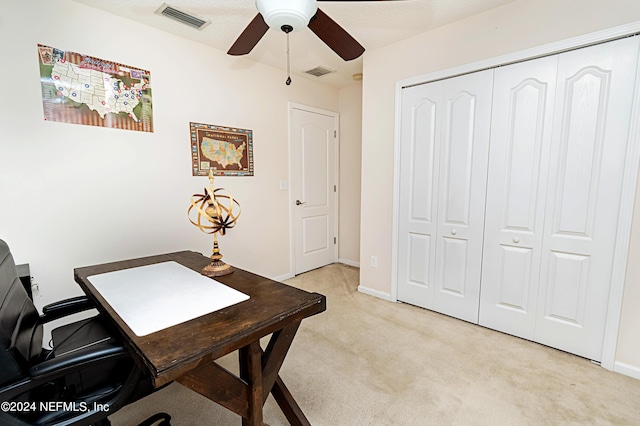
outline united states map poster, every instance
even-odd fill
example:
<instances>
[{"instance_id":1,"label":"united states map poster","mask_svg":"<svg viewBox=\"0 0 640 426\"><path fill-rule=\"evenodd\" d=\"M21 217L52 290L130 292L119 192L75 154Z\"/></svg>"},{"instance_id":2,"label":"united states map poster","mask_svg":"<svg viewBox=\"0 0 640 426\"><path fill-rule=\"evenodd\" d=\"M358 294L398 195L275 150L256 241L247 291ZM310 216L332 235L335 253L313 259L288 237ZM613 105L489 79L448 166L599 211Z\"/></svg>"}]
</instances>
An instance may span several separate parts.
<instances>
[{"instance_id":1,"label":"united states map poster","mask_svg":"<svg viewBox=\"0 0 640 426\"><path fill-rule=\"evenodd\" d=\"M152 96L150 72L137 67L133 67L83 54L71 52L48 46L38 44L38 51L44 115L44 120L147 132L153 132L153 119Z\"/></svg>"},{"instance_id":2,"label":"united states map poster","mask_svg":"<svg viewBox=\"0 0 640 426\"><path fill-rule=\"evenodd\" d=\"M254 169L253 150L253 130L190 122L191 155L193 176L207 176L210 172L215 176L253 176Z\"/></svg>"}]
</instances>

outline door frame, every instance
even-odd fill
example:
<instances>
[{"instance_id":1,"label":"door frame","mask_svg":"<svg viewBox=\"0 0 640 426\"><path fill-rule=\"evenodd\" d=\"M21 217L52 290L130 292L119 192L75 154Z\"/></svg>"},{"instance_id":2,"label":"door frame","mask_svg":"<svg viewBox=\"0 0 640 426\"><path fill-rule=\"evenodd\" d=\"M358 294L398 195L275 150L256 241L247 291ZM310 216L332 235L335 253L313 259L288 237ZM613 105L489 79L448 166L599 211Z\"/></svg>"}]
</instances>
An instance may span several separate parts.
<instances>
[{"instance_id":1,"label":"door frame","mask_svg":"<svg viewBox=\"0 0 640 426\"><path fill-rule=\"evenodd\" d=\"M391 300L397 302L398 272L399 204L400 174L399 170L400 148L402 93L403 88L514 63L560 53L629 36L640 33L640 21L520 51L397 81L395 91L394 167L394 177L391 277ZM638 182L638 174L640 159L640 60L636 72L636 77L627 150L616 239L603 346L601 365L605 369L618 371L615 360L623 298L626 270L628 258L634 207ZM621 371L624 375L630 373Z\"/></svg>"},{"instance_id":2,"label":"door frame","mask_svg":"<svg viewBox=\"0 0 640 426\"><path fill-rule=\"evenodd\" d=\"M339 207L338 205L340 188L338 184L339 180L339 142L340 138L339 125L339 114L336 112L293 102L288 102L288 179L289 183L288 188L289 214L289 253L290 277L295 276L296 267L295 250L295 228L294 224L295 216L294 212L295 204L295 195L292 190L293 185L292 181L293 177L293 131L293 110L297 109L308 112L333 117L335 126L334 166L334 180L336 187L334 194L334 207L332 213L334 217L334 235L336 239L338 238L339 220ZM335 241L333 253L333 262L338 262L339 247L339 240Z\"/></svg>"}]
</instances>

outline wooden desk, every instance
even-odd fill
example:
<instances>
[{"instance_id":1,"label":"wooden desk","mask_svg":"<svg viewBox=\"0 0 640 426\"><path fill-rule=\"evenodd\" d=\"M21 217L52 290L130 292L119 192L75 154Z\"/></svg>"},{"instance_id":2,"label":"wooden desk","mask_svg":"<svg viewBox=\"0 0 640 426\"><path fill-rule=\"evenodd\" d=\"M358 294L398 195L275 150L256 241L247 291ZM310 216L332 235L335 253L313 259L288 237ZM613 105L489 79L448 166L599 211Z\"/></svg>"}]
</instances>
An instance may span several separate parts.
<instances>
[{"instance_id":1,"label":"wooden desk","mask_svg":"<svg viewBox=\"0 0 640 426\"><path fill-rule=\"evenodd\" d=\"M100 312L112 320L126 342L150 372L156 388L175 380L243 417L242 425L263 426L262 408L270 391L291 425L309 425L308 421L281 379L278 373L300 324L304 318L323 312L326 308L325 296L300 290L236 268L232 274L215 279L250 296L249 300L143 337L135 335L97 291L87 278L93 275L168 261L174 261L199 272L211 260L198 253L186 251L74 269L75 279L89 297L95 301ZM239 377L216 364L214 360L239 349ZM260 338L272 334L266 350L260 347Z\"/></svg>"}]
</instances>

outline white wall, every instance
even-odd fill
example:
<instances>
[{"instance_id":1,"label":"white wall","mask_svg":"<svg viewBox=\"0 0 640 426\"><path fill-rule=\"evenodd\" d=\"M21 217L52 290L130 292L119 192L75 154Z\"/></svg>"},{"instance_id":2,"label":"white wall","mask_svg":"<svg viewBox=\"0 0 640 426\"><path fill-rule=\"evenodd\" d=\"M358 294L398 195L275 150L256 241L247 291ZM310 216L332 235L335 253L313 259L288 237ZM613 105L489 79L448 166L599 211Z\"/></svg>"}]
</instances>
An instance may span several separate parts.
<instances>
[{"instance_id":1,"label":"white wall","mask_svg":"<svg viewBox=\"0 0 640 426\"><path fill-rule=\"evenodd\" d=\"M41 290L35 301L39 305L81 292L72 280L74 267L186 249L210 255L212 238L189 224L186 214L191 194L201 192L208 181L205 177L191 177L190 168L189 121L252 129L254 134L255 177L216 177L216 186L226 187L242 204L242 214L237 227L220 239L221 251L229 263L271 277L289 275L288 192L279 190L279 181L288 179L288 101L338 111L338 90L299 77L287 88L283 72L150 28L68 0L50 0L41 2L19 1L4 2L0 18L0 50L4 57L0 70L3 100L0 104L0 237L8 242L18 263L30 263L32 273ZM154 134L43 121L36 43L39 43L151 70Z\"/></svg>"},{"instance_id":2,"label":"white wall","mask_svg":"<svg viewBox=\"0 0 640 426\"><path fill-rule=\"evenodd\" d=\"M394 143L395 83L400 80L550 43L620 25L640 20L640 3L636 0L611 0L606 2L598 0L520 0L398 43L365 53L364 62L362 156L361 255L360 285L362 290L386 298L391 298L391 272ZM640 305L640 272L635 267L627 277L616 360L629 364L634 370L634 374L640 374L640 340L635 337L640 326L640 311L633 308ZM634 226L632 249L640 244L640 231ZM369 267L371 255L378 257L378 268Z\"/></svg>"},{"instance_id":3,"label":"white wall","mask_svg":"<svg viewBox=\"0 0 640 426\"><path fill-rule=\"evenodd\" d=\"M362 131L362 84L358 82L339 90L340 129L339 166L339 258L340 262L355 266L359 266L360 256L360 204ZM359 126L353 126L356 122Z\"/></svg>"}]
</instances>

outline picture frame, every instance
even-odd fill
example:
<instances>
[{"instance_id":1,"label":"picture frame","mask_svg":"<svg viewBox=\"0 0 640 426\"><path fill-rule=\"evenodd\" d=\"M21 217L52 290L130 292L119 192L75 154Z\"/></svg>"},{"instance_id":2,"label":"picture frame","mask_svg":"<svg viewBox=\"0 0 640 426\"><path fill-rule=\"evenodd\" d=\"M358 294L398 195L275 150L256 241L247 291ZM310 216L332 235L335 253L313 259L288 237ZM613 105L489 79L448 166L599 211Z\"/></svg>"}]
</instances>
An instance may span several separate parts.
<instances>
[{"instance_id":1,"label":"picture frame","mask_svg":"<svg viewBox=\"0 0 640 426\"><path fill-rule=\"evenodd\" d=\"M200 123L190 122L190 136L192 176L208 176L211 170L214 176L253 176L254 172L253 149L253 134L252 130Z\"/></svg>"}]
</instances>

